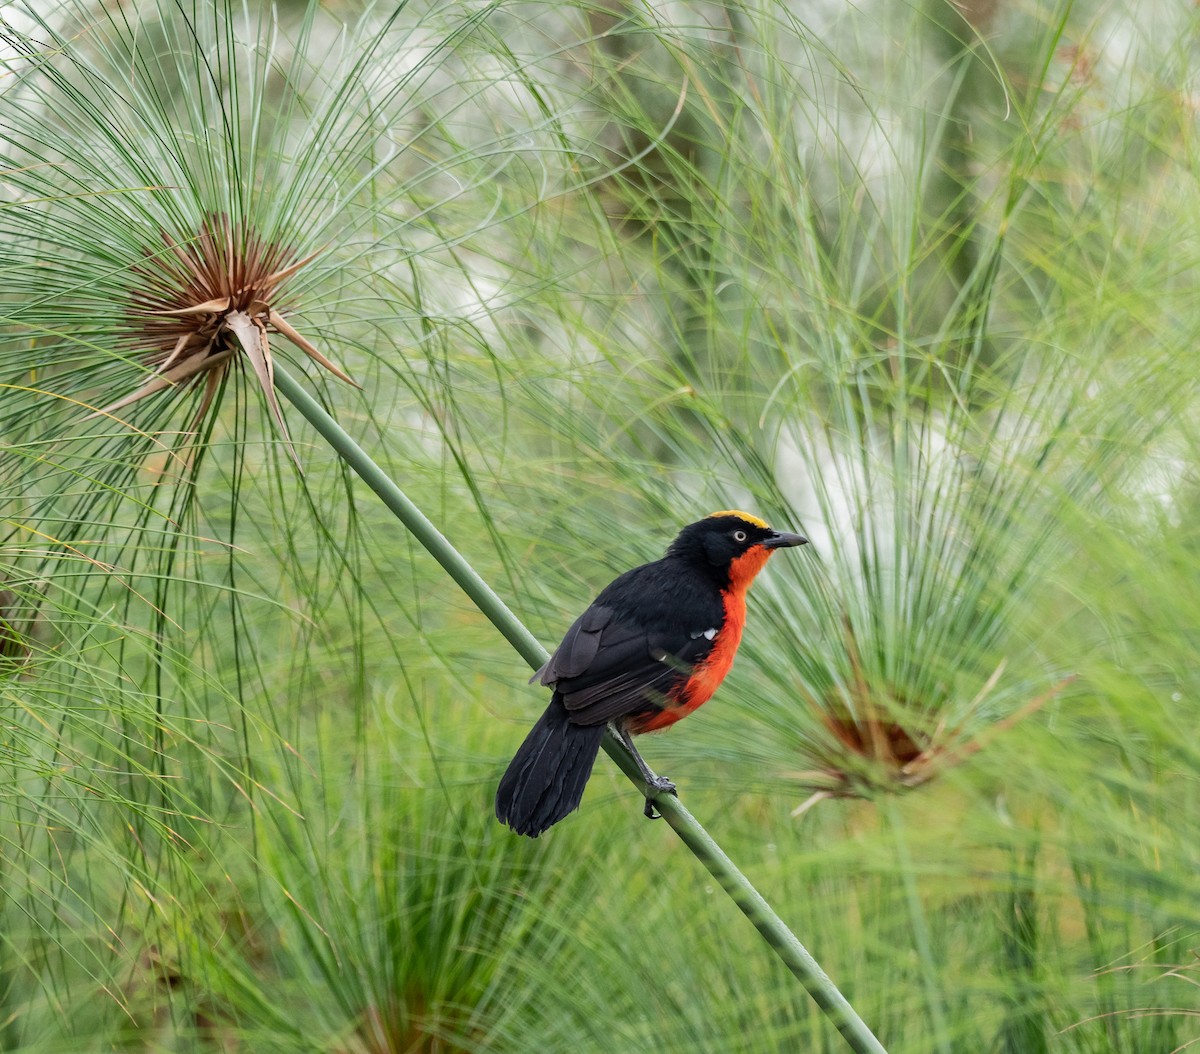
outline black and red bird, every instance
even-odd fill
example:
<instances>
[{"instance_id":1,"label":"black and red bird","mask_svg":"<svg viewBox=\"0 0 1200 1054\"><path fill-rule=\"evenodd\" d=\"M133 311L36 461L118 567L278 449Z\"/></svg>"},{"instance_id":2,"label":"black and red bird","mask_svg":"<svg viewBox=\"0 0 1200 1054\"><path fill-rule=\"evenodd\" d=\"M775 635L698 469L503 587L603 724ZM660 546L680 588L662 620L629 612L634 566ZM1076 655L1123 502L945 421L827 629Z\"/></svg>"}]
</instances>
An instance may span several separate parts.
<instances>
[{"instance_id":1,"label":"black and red bird","mask_svg":"<svg viewBox=\"0 0 1200 1054\"><path fill-rule=\"evenodd\" d=\"M806 544L801 535L773 530L760 518L741 511L719 511L682 529L662 559L636 567L613 580L570 628L554 654L531 679L554 689L549 706L524 741L499 784L495 815L517 833L535 837L578 807L607 726L611 728L631 752L648 786L646 816L652 816L651 797L675 791L672 782L654 774L635 749L630 736L666 728L708 701L731 668L746 620L746 591L775 549Z\"/></svg>"}]
</instances>

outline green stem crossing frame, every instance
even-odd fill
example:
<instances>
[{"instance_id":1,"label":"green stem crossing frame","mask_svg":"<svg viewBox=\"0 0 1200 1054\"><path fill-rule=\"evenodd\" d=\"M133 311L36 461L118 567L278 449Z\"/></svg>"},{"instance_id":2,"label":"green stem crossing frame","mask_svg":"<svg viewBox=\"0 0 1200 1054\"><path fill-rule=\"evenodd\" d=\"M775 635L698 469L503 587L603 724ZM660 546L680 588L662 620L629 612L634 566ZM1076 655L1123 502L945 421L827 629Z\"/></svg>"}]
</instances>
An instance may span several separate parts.
<instances>
[{"instance_id":1,"label":"green stem crossing frame","mask_svg":"<svg viewBox=\"0 0 1200 1054\"><path fill-rule=\"evenodd\" d=\"M274 366L274 385L359 477L366 483L534 670L549 657L543 646L440 531L294 377L277 362ZM655 799L655 805L672 828L719 883L802 984L856 1054L887 1054L885 1049L804 946L751 883L677 797L665 795ZM611 733L606 733L603 747L620 769L644 791L644 784L630 754Z\"/></svg>"}]
</instances>

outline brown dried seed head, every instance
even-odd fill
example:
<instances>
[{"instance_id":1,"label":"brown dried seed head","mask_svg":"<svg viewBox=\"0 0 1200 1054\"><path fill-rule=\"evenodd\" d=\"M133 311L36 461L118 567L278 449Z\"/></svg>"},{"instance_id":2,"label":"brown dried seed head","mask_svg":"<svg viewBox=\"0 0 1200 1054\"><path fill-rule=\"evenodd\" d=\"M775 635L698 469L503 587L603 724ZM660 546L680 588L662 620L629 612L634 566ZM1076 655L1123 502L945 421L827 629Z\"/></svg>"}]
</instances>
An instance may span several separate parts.
<instances>
[{"instance_id":1,"label":"brown dried seed head","mask_svg":"<svg viewBox=\"0 0 1200 1054\"><path fill-rule=\"evenodd\" d=\"M205 388L193 427L205 416L219 388L219 380L236 356L244 356L263 390L274 419L295 458L274 391L269 331L279 333L323 368L353 385L351 378L323 354L284 317L279 295L286 282L318 254L297 259L293 250L279 242L269 242L245 226L235 231L227 215L209 214L194 237L181 244L161 231L162 246L145 250L145 260L131 269L138 281L126 311L131 341L153 372L135 389L96 412L107 416L168 388L205 379Z\"/></svg>"}]
</instances>

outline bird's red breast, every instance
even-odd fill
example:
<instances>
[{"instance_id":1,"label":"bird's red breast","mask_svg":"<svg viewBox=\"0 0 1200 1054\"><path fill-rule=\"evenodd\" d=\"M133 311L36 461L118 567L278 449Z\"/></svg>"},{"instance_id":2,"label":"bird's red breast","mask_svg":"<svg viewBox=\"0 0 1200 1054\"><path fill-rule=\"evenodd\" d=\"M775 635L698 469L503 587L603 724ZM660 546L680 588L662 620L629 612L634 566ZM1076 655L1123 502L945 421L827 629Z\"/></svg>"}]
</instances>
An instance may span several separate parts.
<instances>
[{"instance_id":1,"label":"bird's red breast","mask_svg":"<svg viewBox=\"0 0 1200 1054\"><path fill-rule=\"evenodd\" d=\"M664 729L691 713L710 699L730 671L741 640L746 618L746 594L755 576L765 565L772 553L761 546L755 546L731 562L728 587L722 590L724 617L709 654L695 666L686 681L671 693L664 708L630 721L630 731L639 734Z\"/></svg>"}]
</instances>

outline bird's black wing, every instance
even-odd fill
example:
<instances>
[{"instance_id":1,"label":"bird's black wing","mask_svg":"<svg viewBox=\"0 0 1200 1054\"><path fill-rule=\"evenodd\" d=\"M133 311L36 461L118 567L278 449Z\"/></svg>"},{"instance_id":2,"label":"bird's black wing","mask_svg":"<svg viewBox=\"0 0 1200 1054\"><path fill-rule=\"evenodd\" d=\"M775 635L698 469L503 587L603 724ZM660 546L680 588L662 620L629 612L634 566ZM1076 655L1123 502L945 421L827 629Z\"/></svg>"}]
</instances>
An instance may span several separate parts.
<instances>
[{"instance_id":1,"label":"bird's black wing","mask_svg":"<svg viewBox=\"0 0 1200 1054\"><path fill-rule=\"evenodd\" d=\"M644 591L638 587L662 583L637 581L648 576L630 572L604 591L567 632L557 650L532 679L557 690L574 724L595 725L660 707L663 699L686 679L694 665L702 660L713 648L713 632L719 628L724 614L718 596L697 601L691 590L677 590L677 602L664 609L647 613L637 601Z\"/></svg>"}]
</instances>

